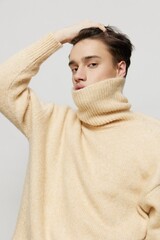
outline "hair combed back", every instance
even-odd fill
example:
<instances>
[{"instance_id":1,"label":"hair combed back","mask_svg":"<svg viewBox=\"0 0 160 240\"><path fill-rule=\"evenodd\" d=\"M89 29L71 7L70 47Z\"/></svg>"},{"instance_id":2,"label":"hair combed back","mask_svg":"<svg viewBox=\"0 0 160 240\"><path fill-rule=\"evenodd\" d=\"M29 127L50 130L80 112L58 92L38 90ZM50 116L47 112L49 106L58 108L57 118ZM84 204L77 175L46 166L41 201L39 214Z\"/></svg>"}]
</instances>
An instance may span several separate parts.
<instances>
[{"instance_id":1,"label":"hair combed back","mask_svg":"<svg viewBox=\"0 0 160 240\"><path fill-rule=\"evenodd\" d=\"M120 32L116 27L106 26L106 30L104 33L101 29L93 27L89 28L82 29L76 37L72 39L71 44L75 45L77 43L80 41L88 38L93 39L101 40L106 46L108 50L111 54L113 58L113 63L116 64L121 61L125 61L126 63L126 73L127 75L128 68L130 65L130 58L132 53L133 47L133 46L127 35Z\"/></svg>"}]
</instances>

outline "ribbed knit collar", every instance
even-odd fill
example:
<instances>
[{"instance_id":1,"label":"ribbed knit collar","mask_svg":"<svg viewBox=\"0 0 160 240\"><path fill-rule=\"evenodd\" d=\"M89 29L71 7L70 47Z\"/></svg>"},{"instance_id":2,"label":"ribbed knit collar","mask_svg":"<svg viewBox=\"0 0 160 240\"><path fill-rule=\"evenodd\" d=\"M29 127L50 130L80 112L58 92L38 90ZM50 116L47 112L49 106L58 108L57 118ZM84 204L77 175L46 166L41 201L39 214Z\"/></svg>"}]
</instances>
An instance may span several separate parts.
<instances>
[{"instance_id":1,"label":"ribbed knit collar","mask_svg":"<svg viewBox=\"0 0 160 240\"><path fill-rule=\"evenodd\" d=\"M78 118L83 122L92 126L100 126L114 121L126 119L130 114L129 110L131 106L128 102L127 98L123 96L122 92L124 87L125 79L123 78L110 78L90 85L82 89L78 90L72 90L73 99L75 103L78 108L77 113Z\"/></svg>"}]
</instances>

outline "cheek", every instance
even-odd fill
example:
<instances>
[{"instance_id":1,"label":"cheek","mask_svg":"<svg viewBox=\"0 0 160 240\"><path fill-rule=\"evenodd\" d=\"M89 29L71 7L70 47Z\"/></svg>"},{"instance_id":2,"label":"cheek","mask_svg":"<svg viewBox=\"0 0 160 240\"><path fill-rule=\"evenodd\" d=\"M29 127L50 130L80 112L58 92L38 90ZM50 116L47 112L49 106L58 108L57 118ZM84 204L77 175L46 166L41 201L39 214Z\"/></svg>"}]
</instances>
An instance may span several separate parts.
<instances>
[{"instance_id":1,"label":"cheek","mask_svg":"<svg viewBox=\"0 0 160 240\"><path fill-rule=\"evenodd\" d=\"M101 72L104 76L108 77L112 77L116 76L116 70L112 64L108 64L110 65L105 65L102 70Z\"/></svg>"},{"instance_id":2,"label":"cheek","mask_svg":"<svg viewBox=\"0 0 160 240\"><path fill-rule=\"evenodd\" d=\"M96 72L95 76L100 78L103 79L101 78L105 79L104 78L112 77L115 73L115 71L112 67L108 66L106 66L106 65L98 69L97 74Z\"/></svg>"},{"instance_id":3,"label":"cheek","mask_svg":"<svg viewBox=\"0 0 160 240\"><path fill-rule=\"evenodd\" d=\"M71 79L73 85L74 83L74 78L72 74Z\"/></svg>"}]
</instances>

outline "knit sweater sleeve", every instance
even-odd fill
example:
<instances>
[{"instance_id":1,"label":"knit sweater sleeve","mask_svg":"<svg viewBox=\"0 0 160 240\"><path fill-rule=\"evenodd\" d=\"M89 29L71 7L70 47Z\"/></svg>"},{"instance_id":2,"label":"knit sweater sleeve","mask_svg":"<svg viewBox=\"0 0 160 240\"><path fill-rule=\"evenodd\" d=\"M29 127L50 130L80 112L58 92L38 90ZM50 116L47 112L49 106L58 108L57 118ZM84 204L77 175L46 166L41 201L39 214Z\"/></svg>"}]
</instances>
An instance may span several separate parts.
<instances>
[{"instance_id":1,"label":"knit sweater sleeve","mask_svg":"<svg viewBox=\"0 0 160 240\"><path fill-rule=\"evenodd\" d=\"M38 98L31 88L29 88L28 85L31 79L38 71L41 64L62 45L54 39L54 34L51 33L44 37L40 40L21 51L13 56L7 61L0 65L0 112L8 118L28 139L31 132L32 122L34 118L44 107L42 102Z\"/></svg>"},{"instance_id":2,"label":"knit sweater sleeve","mask_svg":"<svg viewBox=\"0 0 160 240\"><path fill-rule=\"evenodd\" d=\"M160 185L159 185L152 190L152 191L147 194L146 199L146 204L145 208L148 212L149 219L147 231L147 235L146 240L159 240L160 238Z\"/></svg>"},{"instance_id":3,"label":"knit sweater sleeve","mask_svg":"<svg viewBox=\"0 0 160 240\"><path fill-rule=\"evenodd\" d=\"M141 201L141 206L143 210L147 215L148 219L147 231L145 240L159 240L160 238L160 172L158 168L157 170L157 174L155 174L153 179L152 184L151 182L152 188L146 194L142 202Z\"/></svg>"}]
</instances>

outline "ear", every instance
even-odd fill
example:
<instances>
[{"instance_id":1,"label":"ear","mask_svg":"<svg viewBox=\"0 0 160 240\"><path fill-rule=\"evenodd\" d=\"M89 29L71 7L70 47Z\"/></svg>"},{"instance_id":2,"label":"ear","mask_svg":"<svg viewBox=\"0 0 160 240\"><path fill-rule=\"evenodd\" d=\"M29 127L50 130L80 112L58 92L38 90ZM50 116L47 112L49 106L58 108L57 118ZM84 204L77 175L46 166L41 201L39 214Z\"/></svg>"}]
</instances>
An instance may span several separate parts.
<instances>
[{"instance_id":1,"label":"ear","mask_svg":"<svg viewBox=\"0 0 160 240\"><path fill-rule=\"evenodd\" d=\"M117 77L125 77L126 75L126 62L124 61L120 61L117 65Z\"/></svg>"}]
</instances>

